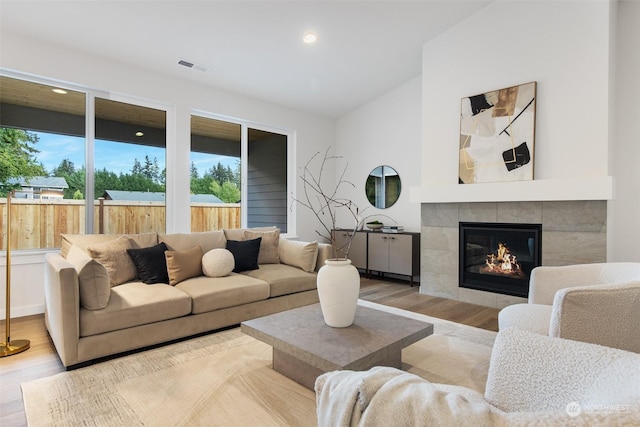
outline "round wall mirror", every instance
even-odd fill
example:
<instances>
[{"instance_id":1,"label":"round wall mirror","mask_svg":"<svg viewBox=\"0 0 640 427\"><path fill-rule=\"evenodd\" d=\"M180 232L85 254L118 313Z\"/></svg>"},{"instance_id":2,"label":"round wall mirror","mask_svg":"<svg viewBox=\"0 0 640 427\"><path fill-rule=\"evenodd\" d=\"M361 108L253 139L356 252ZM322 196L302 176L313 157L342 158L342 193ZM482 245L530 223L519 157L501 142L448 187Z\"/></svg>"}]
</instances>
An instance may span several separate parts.
<instances>
[{"instance_id":1,"label":"round wall mirror","mask_svg":"<svg viewBox=\"0 0 640 427\"><path fill-rule=\"evenodd\" d=\"M396 170L389 166L383 165L375 168L371 171L366 181L365 188L367 200L375 207L382 209L390 207L398 200L401 190L401 180Z\"/></svg>"}]
</instances>

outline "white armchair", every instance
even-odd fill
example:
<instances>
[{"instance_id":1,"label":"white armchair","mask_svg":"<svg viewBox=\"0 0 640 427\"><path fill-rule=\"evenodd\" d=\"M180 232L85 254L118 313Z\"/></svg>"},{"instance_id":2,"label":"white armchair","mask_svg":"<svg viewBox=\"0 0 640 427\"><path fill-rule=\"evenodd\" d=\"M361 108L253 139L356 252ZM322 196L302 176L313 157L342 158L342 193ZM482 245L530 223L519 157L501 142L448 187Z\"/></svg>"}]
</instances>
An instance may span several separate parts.
<instances>
[{"instance_id":1,"label":"white armchair","mask_svg":"<svg viewBox=\"0 0 640 427\"><path fill-rule=\"evenodd\" d=\"M640 353L640 263L625 262L627 263L601 263L551 267L545 266L535 268L531 274L528 303L509 306L499 312L499 330L514 327L549 336L593 343Z\"/></svg>"},{"instance_id":2,"label":"white armchair","mask_svg":"<svg viewBox=\"0 0 640 427\"><path fill-rule=\"evenodd\" d=\"M318 426L407 426L430 425L519 426L527 425L552 426L640 425L640 354L587 343L544 336L515 328L510 328L499 332L493 348L485 393L458 386L432 383L413 374L393 368L377 367L365 372L347 371L335 371L320 375L315 384Z\"/></svg>"}]
</instances>

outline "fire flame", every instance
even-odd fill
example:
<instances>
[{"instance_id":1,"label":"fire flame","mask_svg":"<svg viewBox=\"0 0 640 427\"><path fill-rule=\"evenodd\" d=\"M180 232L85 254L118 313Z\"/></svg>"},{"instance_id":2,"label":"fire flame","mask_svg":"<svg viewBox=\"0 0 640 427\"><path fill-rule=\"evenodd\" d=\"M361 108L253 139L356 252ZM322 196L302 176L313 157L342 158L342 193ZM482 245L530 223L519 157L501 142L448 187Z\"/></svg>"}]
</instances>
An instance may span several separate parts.
<instances>
[{"instance_id":1,"label":"fire flame","mask_svg":"<svg viewBox=\"0 0 640 427\"><path fill-rule=\"evenodd\" d=\"M509 247L500 241L496 254L487 254L485 265L481 270L482 272L489 273L511 275L522 275L521 267L517 260L516 255L510 253Z\"/></svg>"}]
</instances>

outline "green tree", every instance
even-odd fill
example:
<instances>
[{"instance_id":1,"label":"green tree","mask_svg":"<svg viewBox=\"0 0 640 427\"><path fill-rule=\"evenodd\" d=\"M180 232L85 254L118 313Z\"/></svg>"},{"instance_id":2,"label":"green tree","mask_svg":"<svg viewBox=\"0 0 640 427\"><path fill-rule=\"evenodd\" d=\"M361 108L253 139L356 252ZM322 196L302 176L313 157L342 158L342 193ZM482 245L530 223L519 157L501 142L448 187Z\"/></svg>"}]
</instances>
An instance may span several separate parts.
<instances>
[{"instance_id":1,"label":"green tree","mask_svg":"<svg viewBox=\"0 0 640 427\"><path fill-rule=\"evenodd\" d=\"M226 181L221 185L214 181L215 185L212 186L215 195L221 200L226 203L236 203L240 201L241 197L241 193L239 188L233 183Z\"/></svg>"},{"instance_id":2,"label":"green tree","mask_svg":"<svg viewBox=\"0 0 640 427\"><path fill-rule=\"evenodd\" d=\"M60 165L52 170L50 175L54 177L66 177L72 175L75 171L75 166L73 162L66 158L61 161Z\"/></svg>"},{"instance_id":3,"label":"green tree","mask_svg":"<svg viewBox=\"0 0 640 427\"><path fill-rule=\"evenodd\" d=\"M212 177L209 176L205 176L201 178L191 178L190 185L190 189L192 194L214 194L211 189L211 184L214 182Z\"/></svg>"},{"instance_id":4,"label":"green tree","mask_svg":"<svg viewBox=\"0 0 640 427\"><path fill-rule=\"evenodd\" d=\"M67 182L68 187L65 191L64 199L70 199L68 198L76 199L76 193L79 193L83 195L86 194L85 188L86 184L85 179L86 174L86 170L84 166L80 169L75 171L71 174L64 177Z\"/></svg>"},{"instance_id":5,"label":"green tree","mask_svg":"<svg viewBox=\"0 0 640 427\"><path fill-rule=\"evenodd\" d=\"M217 196L219 195L221 191L221 187L220 184L216 181L211 180L209 187L209 192L208 190L207 194L213 194Z\"/></svg>"},{"instance_id":6,"label":"green tree","mask_svg":"<svg viewBox=\"0 0 640 427\"><path fill-rule=\"evenodd\" d=\"M164 192L165 190L164 186L156 182L145 175L140 175L120 174L117 178L117 180L114 186L108 189L128 191L155 192Z\"/></svg>"},{"instance_id":7,"label":"green tree","mask_svg":"<svg viewBox=\"0 0 640 427\"><path fill-rule=\"evenodd\" d=\"M76 170L74 163L68 159L64 158L58 166L51 171L50 176L58 177L62 177L67 181L68 188L64 190L64 199L75 199L79 192L82 196L85 192L85 169L83 166L80 170Z\"/></svg>"},{"instance_id":8,"label":"green tree","mask_svg":"<svg viewBox=\"0 0 640 427\"><path fill-rule=\"evenodd\" d=\"M119 181L119 177L113 172L107 171L105 167L101 170L96 170L94 174L95 188L95 195L94 195L96 199L103 196L105 190L116 190L120 189Z\"/></svg>"},{"instance_id":9,"label":"green tree","mask_svg":"<svg viewBox=\"0 0 640 427\"><path fill-rule=\"evenodd\" d=\"M142 174L142 166L139 160L137 158L135 159L134 160L134 164L131 170L131 172L133 175Z\"/></svg>"},{"instance_id":10,"label":"green tree","mask_svg":"<svg viewBox=\"0 0 640 427\"><path fill-rule=\"evenodd\" d=\"M5 196L9 190L17 186L8 182L13 178L30 178L36 176L47 176L46 171L42 164L37 161L35 154L39 152L34 146L38 141L38 135L18 129L4 128L0 128L0 195Z\"/></svg>"},{"instance_id":11,"label":"green tree","mask_svg":"<svg viewBox=\"0 0 640 427\"><path fill-rule=\"evenodd\" d=\"M84 198L84 197L83 193L78 190L76 190L73 195L73 199L76 200L83 200Z\"/></svg>"},{"instance_id":12,"label":"green tree","mask_svg":"<svg viewBox=\"0 0 640 427\"><path fill-rule=\"evenodd\" d=\"M191 162L190 171L190 175L191 179L198 179L199 177L198 169L197 168L193 162Z\"/></svg>"},{"instance_id":13,"label":"green tree","mask_svg":"<svg viewBox=\"0 0 640 427\"><path fill-rule=\"evenodd\" d=\"M238 203L241 199L241 192L239 188L233 183L229 181L227 181L222 184L221 191L218 197L225 203Z\"/></svg>"},{"instance_id":14,"label":"green tree","mask_svg":"<svg viewBox=\"0 0 640 427\"><path fill-rule=\"evenodd\" d=\"M156 158L154 157L153 162L148 155L145 155L145 159L144 163L141 168L141 174L145 177L156 183L160 182L160 172L158 163Z\"/></svg>"}]
</instances>

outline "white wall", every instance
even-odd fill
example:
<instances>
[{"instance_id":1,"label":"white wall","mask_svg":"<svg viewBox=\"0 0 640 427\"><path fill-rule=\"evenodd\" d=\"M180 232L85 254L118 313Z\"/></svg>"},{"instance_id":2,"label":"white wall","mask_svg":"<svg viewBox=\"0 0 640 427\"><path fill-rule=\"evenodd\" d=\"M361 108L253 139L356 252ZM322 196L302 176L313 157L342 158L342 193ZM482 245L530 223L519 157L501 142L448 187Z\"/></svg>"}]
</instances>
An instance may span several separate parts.
<instances>
[{"instance_id":1,"label":"white wall","mask_svg":"<svg viewBox=\"0 0 640 427\"><path fill-rule=\"evenodd\" d=\"M2 32L0 40L0 67L11 70L70 83L115 94L123 94L169 106L167 129L167 200L175 202L167 206L167 232L188 232L190 219L189 204L189 178L190 120L191 108L270 126L275 128L294 132L296 136L296 163L302 166L314 152L333 144L335 139L335 120L321 117L218 89L208 87L104 59L99 57ZM12 300L12 317L43 312L43 268L41 264L42 255L30 255L29 262L21 262L19 254L13 254L12 289L22 289L14 292ZM316 219L302 209L297 208L297 229L291 231L302 239L315 239ZM4 308L4 292L0 292L0 306ZM38 257L40 262L32 262L32 256ZM301 182L297 180L297 190L301 190ZM4 273L0 279L4 290ZM0 267L4 266L4 257L0 262Z\"/></svg>"},{"instance_id":2,"label":"white wall","mask_svg":"<svg viewBox=\"0 0 640 427\"><path fill-rule=\"evenodd\" d=\"M497 1L423 46L423 160L422 183L442 183L453 184L458 182L459 118L460 98L537 80L536 130L534 153L534 175L536 179L551 179L608 175L608 41L609 25L608 2L522 1Z\"/></svg>"},{"instance_id":3,"label":"white wall","mask_svg":"<svg viewBox=\"0 0 640 427\"><path fill-rule=\"evenodd\" d=\"M380 214L389 216L399 224L404 226L406 231L420 232L420 205L409 201L409 187L419 185L421 178L421 78L418 76L338 120L336 134L336 153L349 161L347 179L356 184L347 196L361 208L367 208L363 215L373 215ZM391 208L379 209L372 206L365 197L364 187L367 176L378 165L389 165L397 171L401 179L402 187L400 198ZM386 217L377 217L384 223L394 224Z\"/></svg>"},{"instance_id":4,"label":"white wall","mask_svg":"<svg viewBox=\"0 0 640 427\"><path fill-rule=\"evenodd\" d=\"M639 175L633 159L638 159L638 89L640 82L638 67L638 4L630 1L621 2L618 9L620 24L616 37L615 19L616 5L605 1L574 2L558 1L497 1L423 46L422 92L423 102L422 185L457 184L460 99L471 95L537 80L536 135L534 151L534 180L586 180L605 183L607 175L615 178L614 200L610 204L608 260L640 260L638 253L639 218L638 195ZM615 63L617 51L619 64Z\"/></svg>"}]
</instances>

